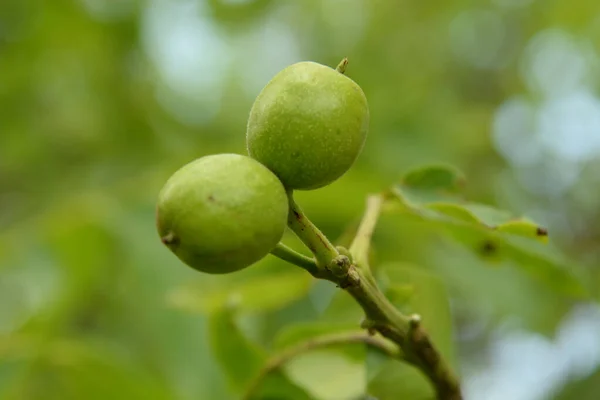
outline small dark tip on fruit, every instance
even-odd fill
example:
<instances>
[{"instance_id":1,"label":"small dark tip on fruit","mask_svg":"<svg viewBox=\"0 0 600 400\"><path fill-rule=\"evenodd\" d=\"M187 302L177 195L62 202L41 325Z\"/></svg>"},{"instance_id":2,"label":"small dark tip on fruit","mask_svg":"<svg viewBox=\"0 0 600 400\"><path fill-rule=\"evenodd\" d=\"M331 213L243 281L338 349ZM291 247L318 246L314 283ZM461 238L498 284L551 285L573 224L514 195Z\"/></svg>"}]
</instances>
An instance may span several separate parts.
<instances>
[{"instance_id":1,"label":"small dark tip on fruit","mask_svg":"<svg viewBox=\"0 0 600 400\"><path fill-rule=\"evenodd\" d=\"M346 56L345 58L341 60L339 64L337 65L336 70L337 71L342 74L344 74L348 63L348 59Z\"/></svg>"},{"instance_id":2,"label":"small dark tip on fruit","mask_svg":"<svg viewBox=\"0 0 600 400\"><path fill-rule=\"evenodd\" d=\"M541 227L537 227L536 231L536 235L539 236L548 236L548 230L545 228Z\"/></svg>"},{"instance_id":3,"label":"small dark tip on fruit","mask_svg":"<svg viewBox=\"0 0 600 400\"><path fill-rule=\"evenodd\" d=\"M171 245L176 244L178 241L178 239L173 232L169 232L168 234L162 237L161 238L162 243L168 246Z\"/></svg>"}]
</instances>

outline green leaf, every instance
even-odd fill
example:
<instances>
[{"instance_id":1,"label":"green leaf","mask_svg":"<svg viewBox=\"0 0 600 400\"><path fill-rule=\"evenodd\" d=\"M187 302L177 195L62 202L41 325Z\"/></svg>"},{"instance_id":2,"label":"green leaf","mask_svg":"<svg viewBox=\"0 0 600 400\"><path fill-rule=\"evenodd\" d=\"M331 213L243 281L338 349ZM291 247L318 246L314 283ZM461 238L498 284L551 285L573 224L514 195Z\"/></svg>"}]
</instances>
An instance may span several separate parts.
<instances>
[{"instance_id":1,"label":"green leaf","mask_svg":"<svg viewBox=\"0 0 600 400\"><path fill-rule=\"evenodd\" d=\"M355 331L359 328L357 324L349 323L321 322L308 322L310 323L295 324L281 330L274 340L274 349L282 349L318 336L326 334L353 331Z\"/></svg>"},{"instance_id":2,"label":"green leaf","mask_svg":"<svg viewBox=\"0 0 600 400\"><path fill-rule=\"evenodd\" d=\"M360 343L338 344L323 348L315 349L299 355L288 362L288 367L284 370L291 380L300 385L316 399L351 399L363 394L366 378L364 367L366 354L371 349ZM324 335L350 332L354 333L360 330L357 324L347 323L314 322L290 326L284 329L276 336L274 347L279 351ZM327 375L327 379L321 378Z\"/></svg>"},{"instance_id":3,"label":"green leaf","mask_svg":"<svg viewBox=\"0 0 600 400\"><path fill-rule=\"evenodd\" d=\"M539 280L560 293L577 298L588 298L588 291L583 285L581 279L573 268L569 268L565 261L554 255L547 247L542 245L536 240L520 237L513 237L514 235L478 227L469 226L449 225L443 227L438 223L439 228L446 228L445 232L451 237L466 245L471 251L487 262L491 262L495 266L500 266L499 262L509 262L518 267L525 273Z\"/></svg>"},{"instance_id":4,"label":"green leaf","mask_svg":"<svg viewBox=\"0 0 600 400\"><path fill-rule=\"evenodd\" d=\"M389 284L386 286L385 295L397 308L402 309L406 307L410 302L411 297L414 295L415 291L414 285L410 284L403 284L394 282Z\"/></svg>"},{"instance_id":5,"label":"green leaf","mask_svg":"<svg viewBox=\"0 0 600 400\"><path fill-rule=\"evenodd\" d=\"M496 266L505 261L510 261L519 266L526 273L544 282L561 293L579 298L588 297L588 291L584 286L581 279L564 261L551 255L551 249L544 250L538 246L546 241L546 231L534 223L525 219L516 219L511 213L480 204L461 202L460 204L443 202L427 203L412 202L410 207L406 207L407 201L404 197L404 192L396 190L387 201L393 205L385 207L388 215L395 214L421 222L424 229L433 231L437 236L454 238L469 248L484 261L483 265ZM394 209L393 202L400 206Z\"/></svg>"},{"instance_id":6,"label":"green leaf","mask_svg":"<svg viewBox=\"0 0 600 400\"><path fill-rule=\"evenodd\" d=\"M270 373L264 380L257 391L256 395L252 396L251 400L313 400L305 390L298 385L294 383L281 371L277 370Z\"/></svg>"},{"instance_id":7,"label":"green leaf","mask_svg":"<svg viewBox=\"0 0 600 400\"><path fill-rule=\"evenodd\" d=\"M589 293L587 289L582 283L583 276L578 273L576 269L569 269L565 261L553 256L548 252L541 252L529 241L525 242L517 240L518 238L505 238L503 250L506 258L516 263L520 268L531 276L543 282L558 291L568 296L578 299L584 299L588 297Z\"/></svg>"},{"instance_id":8,"label":"green leaf","mask_svg":"<svg viewBox=\"0 0 600 400\"><path fill-rule=\"evenodd\" d=\"M459 243L448 241L442 244L437 243L435 248L430 251L430 264L452 290L455 307L465 310L466 315L477 315L486 320L491 319L501 321L508 319L517 327L551 335L564 314L571 308L573 298L563 294L564 289L558 289L559 283L550 285L524 271L523 267L509 257L494 264L494 268L482 268L481 257Z\"/></svg>"},{"instance_id":9,"label":"green leaf","mask_svg":"<svg viewBox=\"0 0 600 400\"><path fill-rule=\"evenodd\" d=\"M371 348L367 348L365 361L365 365L367 377L367 381L369 382L377 376L387 366L391 359L386 355L376 350ZM395 360L399 363L401 361Z\"/></svg>"},{"instance_id":10,"label":"green leaf","mask_svg":"<svg viewBox=\"0 0 600 400\"><path fill-rule=\"evenodd\" d=\"M301 361L306 354L327 354L328 359L332 357L336 360L343 358L345 367L349 363L352 367L356 364L360 365L364 363L366 347L362 344L354 343L352 344L340 344L332 345L327 348L315 349L299 355L288 361L289 367L284 367L285 375L273 377L274 381L278 382L275 387L301 386L304 391L311 393L310 399L314 399L317 396L323 396L328 387L323 388L321 383L315 380L314 376L304 371L305 365L295 360L299 357ZM275 338L273 347L276 354L299 344L323 335L348 332L358 332L358 326L353 324L314 322L297 324L286 327ZM275 396L270 392L274 400L279 398L292 399L283 391L280 397ZM328 377L331 373L335 376L338 372L328 371ZM325 353L318 352L325 349ZM325 399L332 398L325 395Z\"/></svg>"},{"instance_id":11,"label":"green leaf","mask_svg":"<svg viewBox=\"0 0 600 400\"><path fill-rule=\"evenodd\" d=\"M367 387L367 392L381 400L434 400L435 396L434 392L430 384L422 373L410 365L394 360L389 360L379 367L373 378L369 380Z\"/></svg>"},{"instance_id":12,"label":"green leaf","mask_svg":"<svg viewBox=\"0 0 600 400\"><path fill-rule=\"evenodd\" d=\"M208 284L204 281L180 287L170 293L168 300L173 305L188 311L208 313L221 309L234 299L238 304L238 310L252 312L262 312L280 309L306 295L310 289L312 277L304 272L300 271L253 277L240 282L231 282L223 286Z\"/></svg>"},{"instance_id":13,"label":"green leaf","mask_svg":"<svg viewBox=\"0 0 600 400\"><path fill-rule=\"evenodd\" d=\"M319 320L329 323L342 323L355 324L359 326L364 316L364 312L354 299L344 290L338 289L338 293L335 293L330 303L321 316Z\"/></svg>"},{"instance_id":14,"label":"green leaf","mask_svg":"<svg viewBox=\"0 0 600 400\"><path fill-rule=\"evenodd\" d=\"M493 227L507 222L515 218L513 214L510 212L486 205L475 203L464 203L463 206L466 209L477 218L482 225L489 227Z\"/></svg>"},{"instance_id":15,"label":"green leaf","mask_svg":"<svg viewBox=\"0 0 600 400\"><path fill-rule=\"evenodd\" d=\"M311 287L308 295L312 304L317 312L320 313L324 312L331 303L334 297L340 290L336 285L331 282L317 279Z\"/></svg>"},{"instance_id":16,"label":"green leaf","mask_svg":"<svg viewBox=\"0 0 600 400\"><path fill-rule=\"evenodd\" d=\"M396 196L404 206L410 208L426 202L432 202L442 200L458 200L458 196L465 182L463 175L456 169L450 166L427 166L410 171L405 174L398 185L392 187L390 192Z\"/></svg>"},{"instance_id":17,"label":"green leaf","mask_svg":"<svg viewBox=\"0 0 600 400\"><path fill-rule=\"evenodd\" d=\"M466 208L458 204L453 203L436 202L432 203L429 203L424 206L428 209L435 211L445 216L461 221L473 223L477 223L481 221L470 211Z\"/></svg>"},{"instance_id":18,"label":"green leaf","mask_svg":"<svg viewBox=\"0 0 600 400\"><path fill-rule=\"evenodd\" d=\"M269 359L263 350L244 336L230 312L226 310L217 313L210 318L210 338L211 346L215 356L233 387L238 392L245 392L259 375L267 364ZM312 399L302 387L291 381L285 373L278 369L269 372L260 382L251 399L256 400L277 400L281 399L292 400L308 400Z\"/></svg>"},{"instance_id":19,"label":"green leaf","mask_svg":"<svg viewBox=\"0 0 600 400\"><path fill-rule=\"evenodd\" d=\"M535 239L545 243L548 241L548 233L546 229L531 221L526 219L515 220L506 222L496 226L496 229L501 232L516 235L522 236Z\"/></svg>"},{"instance_id":20,"label":"green leaf","mask_svg":"<svg viewBox=\"0 0 600 400\"><path fill-rule=\"evenodd\" d=\"M402 187L425 192L426 191L436 192L440 194L455 194L460 192L464 186L465 182L464 175L455 167L448 165L432 165L415 169L408 172L403 176L401 183Z\"/></svg>"},{"instance_id":21,"label":"green leaf","mask_svg":"<svg viewBox=\"0 0 600 400\"><path fill-rule=\"evenodd\" d=\"M569 261L550 244L545 244L537 239L496 229L494 224L501 224L516 220L512 215L483 206L464 203L459 204L486 221L474 223L442 215L426 208L426 204L415 204L408 209L402 199L398 200L388 196L386 208L378 227L379 241L387 245L378 247L381 259L396 260L399 246L403 246L403 257L436 270L453 289L454 296L463 299L466 308L487 318L514 318L523 328L550 334L571 302L589 297L584 271Z\"/></svg>"},{"instance_id":22,"label":"green leaf","mask_svg":"<svg viewBox=\"0 0 600 400\"><path fill-rule=\"evenodd\" d=\"M10 364L18 367L17 373L12 373L10 385L0 382L0 394L3 399L13 400L22 399L87 399L92 400L115 399L128 399L169 400L174 395L166 383L158 375L143 367L110 346L92 341L74 340L55 340L42 343L23 338L15 339L13 343L19 350L10 349L13 354L6 358L7 353L0 354L0 376Z\"/></svg>"},{"instance_id":23,"label":"green leaf","mask_svg":"<svg viewBox=\"0 0 600 400\"><path fill-rule=\"evenodd\" d=\"M290 380L302 387L316 400L329 400L352 399L365 393L366 377L363 360L358 360L342 352L333 350L321 349L301 354L289 361L283 368Z\"/></svg>"},{"instance_id":24,"label":"green leaf","mask_svg":"<svg viewBox=\"0 0 600 400\"><path fill-rule=\"evenodd\" d=\"M209 323L209 339L214 355L224 372L233 388L238 391L242 391L246 389L252 380L258 373L266 361L267 357L264 351L245 337L233 319L233 315L230 310L225 309L214 313L210 316Z\"/></svg>"}]
</instances>

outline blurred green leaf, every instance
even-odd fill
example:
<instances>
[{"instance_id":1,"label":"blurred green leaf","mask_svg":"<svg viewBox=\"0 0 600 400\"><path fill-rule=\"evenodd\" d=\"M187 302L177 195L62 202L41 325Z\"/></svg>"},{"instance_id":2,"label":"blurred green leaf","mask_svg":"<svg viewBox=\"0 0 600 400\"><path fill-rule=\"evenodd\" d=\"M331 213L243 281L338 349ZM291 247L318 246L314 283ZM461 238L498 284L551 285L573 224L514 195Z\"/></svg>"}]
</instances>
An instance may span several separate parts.
<instances>
[{"instance_id":1,"label":"blurred green leaf","mask_svg":"<svg viewBox=\"0 0 600 400\"><path fill-rule=\"evenodd\" d=\"M551 399L558 400L596 400L600 391L600 369L598 369L589 375L583 378L569 382Z\"/></svg>"},{"instance_id":2,"label":"blurred green leaf","mask_svg":"<svg viewBox=\"0 0 600 400\"><path fill-rule=\"evenodd\" d=\"M65 389L65 395L79 393L71 398L84 397L91 400L95 399L99 400L118 397L127 398L162 399L170 399L172 395L165 384L164 380L147 373L144 369L118 362L108 355L105 349L100 348L99 354L79 354L82 349L73 348L70 343L66 343L55 347L52 362L54 368L58 367L60 371L60 380Z\"/></svg>"},{"instance_id":3,"label":"blurred green leaf","mask_svg":"<svg viewBox=\"0 0 600 400\"><path fill-rule=\"evenodd\" d=\"M580 278L562 262L551 255L550 251L542 252L538 246L547 234L545 229L529 221L522 219L515 220L510 213L487 206L463 202L459 204L441 203L424 203L412 202L410 207L406 208L407 200L403 190L392 190L393 196L388 202L387 211L393 213L401 213L421 221L431 229L435 230L441 235L445 234L461 242L487 262L497 263L503 260L510 260L523 269L527 273L544 282L560 292L571 296L582 297L587 296L587 292ZM519 236L528 242L517 242L515 236Z\"/></svg>"},{"instance_id":4,"label":"blurred green leaf","mask_svg":"<svg viewBox=\"0 0 600 400\"><path fill-rule=\"evenodd\" d=\"M78 329L93 327L101 316L103 311L107 311L114 296L114 288L123 272L123 268L119 268L124 250L119 239L100 215L90 215L81 210L71 210L71 214L62 217L60 222L50 219L46 228L46 242L57 265L62 266L65 278L63 282L66 286L62 297L57 303L52 323L59 325L63 324Z\"/></svg>"},{"instance_id":5,"label":"blurred green leaf","mask_svg":"<svg viewBox=\"0 0 600 400\"><path fill-rule=\"evenodd\" d=\"M409 283L403 283L391 282L386 285L385 294L388 299L398 308L401 309L405 308L407 304L409 304L411 299L415 292L415 288L413 284Z\"/></svg>"},{"instance_id":6,"label":"blurred green leaf","mask_svg":"<svg viewBox=\"0 0 600 400\"><path fill-rule=\"evenodd\" d=\"M496 228L500 232L512 234L536 239L544 243L548 242L548 233L546 229L531 221L524 219L516 220L510 221L497 225Z\"/></svg>"},{"instance_id":7,"label":"blurred green leaf","mask_svg":"<svg viewBox=\"0 0 600 400\"><path fill-rule=\"evenodd\" d=\"M274 342L274 349L282 349L324 334L345 332L352 331L357 331L358 325L350 323L322 322L312 322L308 323L295 324L285 328L278 334Z\"/></svg>"},{"instance_id":8,"label":"blurred green leaf","mask_svg":"<svg viewBox=\"0 0 600 400\"><path fill-rule=\"evenodd\" d=\"M380 400L395 400L399 399L422 400L435 400L435 395L431 386L422 373L409 365L403 364L397 361L389 361L379 368L379 372L368 382L368 392Z\"/></svg>"},{"instance_id":9,"label":"blurred green leaf","mask_svg":"<svg viewBox=\"0 0 600 400\"><path fill-rule=\"evenodd\" d=\"M501 261L510 262L519 267L522 271L539 280L560 293L577 298L588 298L588 292L577 272L562 260L554 256L549 249L545 250L539 247L540 243L536 240L525 238L516 238L511 234L499 232L468 226L452 226L445 230L450 236L467 246L470 250L485 260L490 261L498 266Z\"/></svg>"},{"instance_id":10,"label":"blurred green leaf","mask_svg":"<svg viewBox=\"0 0 600 400\"><path fill-rule=\"evenodd\" d=\"M232 311L225 309L214 313L210 316L209 323L209 339L214 355L232 386L236 391L240 392L246 389L263 366L268 358L265 351L245 337L234 321Z\"/></svg>"},{"instance_id":11,"label":"blurred green leaf","mask_svg":"<svg viewBox=\"0 0 600 400\"><path fill-rule=\"evenodd\" d=\"M277 370L270 373L263 381L255 396L252 397L251 400L314 400L302 387L294 383L281 371Z\"/></svg>"},{"instance_id":12,"label":"blurred green leaf","mask_svg":"<svg viewBox=\"0 0 600 400\"><path fill-rule=\"evenodd\" d=\"M320 317L320 321L331 324L338 323L356 324L356 326L359 326L364 316L364 312L360 306L356 302L345 290L338 289L338 292L335 293L330 303Z\"/></svg>"},{"instance_id":13,"label":"blurred green leaf","mask_svg":"<svg viewBox=\"0 0 600 400\"><path fill-rule=\"evenodd\" d=\"M24 339L15 344L22 350L29 346L29 351L13 353L11 358L13 363L18 360L28 365L14 375L12 384L1 386L5 389L0 391L3 399L11 400L30 399L63 399L74 400L83 398L93 400L100 400L110 398L142 398L152 400L164 400L171 399L173 394L169 389L165 381L155 374L132 361L122 352L109 346L91 341L61 340L42 343L39 340Z\"/></svg>"},{"instance_id":14,"label":"blurred green leaf","mask_svg":"<svg viewBox=\"0 0 600 400\"><path fill-rule=\"evenodd\" d=\"M472 223L478 223L479 219L470 211L466 208L460 205L453 203L433 202L435 203L429 203L424 206L427 209L432 210L436 212L457 220Z\"/></svg>"},{"instance_id":15,"label":"blurred green leaf","mask_svg":"<svg viewBox=\"0 0 600 400\"><path fill-rule=\"evenodd\" d=\"M315 399L345 398L347 393L363 393L362 387L358 389L343 382L344 377L352 379L356 372L364 362L365 346L359 343L333 345L325 349L315 349L296 355L281 366L286 375L281 375L279 371L272 371L261 385L260 393L267 398L303 399L308 396L305 392L312 393L308 398ZM326 334L349 332L356 332L358 327L345 324L330 324L314 322L312 323L295 324L285 328L275 338L273 349L275 355L292 347ZM308 366L313 362L325 363L320 371L316 374ZM323 385L322 374L337 380ZM338 374L345 374L339 378ZM346 386L340 388L341 384Z\"/></svg>"},{"instance_id":16,"label":"blurred green leaf","mask_svg":"<svg viewBox=\"0 0 600 400\"><path fill-rule=\"evenodd\" d=\"M477 315L484 321L510 321L513 326L551 336L564 315L568 312L574 299L556 288L560 283L556 283L552 286L524 272L521 266L511 261L496 262L492 268L482 268L480 257L458 243L449 242L442 244L437 243L436 249L431 249L430 260L431 268L442 277L453 293L455 307L468 315Z\"/></svg>"},{"instance_id":17,"label":"blurred green leaf","mask_svg":"<svg viewBox=\"0 0 600 400\"><path fill-rule=\"evenodd\" d=\"M321 349L301 354L289 361L284 367L286 375L294 382L305 389L316 400L334 400L355 398L365 393L366 378L363 360L353 358L340 351Z\"/></svg>"},{"instance_id":18,"label":"blurred green leaf","mask_svg":"<svg viewBox=\"0 0 600 400\"><path fill-rule=\"evenodd\" d=\"M224 307L233 299L238 305L240 311L257 312L262 312L280 309L293 302L307 295L313 280L311 276L303 271L299 271L253 277L240 282L229 282L225 285L215 285L203 282L188 284L178 288L169 294L169 302L176 307L194 312L211 313Z\"/></svg>"},{"instance_id":19,"label":"blurred green leaf","mask_svg":"<svg viewBox=\"0 0 600 400\"><path fill-rule=\"evenodd\" d=\"M239 29L245 24L251 23L265 13L266 9L271 5L272 0L252 0L241 3L232 3L222 0L209 0L208 3L213 18L218 21L232 28Z\"/></svg>"},{"instance_id":20,"label":"blurred green leaf","mask_svg":"<svg viewBox=\"0 0 600 400\"><path fill-rule=\"evenodd\" d=\"M267 353L256 344L246 337L234 319L234 315L231 310L225 309L211 314L209 321L209 330L210 342L215 358L219 363L235 392L243 393L251 386L256 378L261 374L269 359ZM257 400L275 400L279 399L294 400L307 400L311 399L301 387L293 382L280 370L274 370L263 376L251 399Z\"/></svg>"},{"instance_id":21,"label":"blurred green leaf","mask_svg":"<svg viewBox=\"0 0 600 400\"><path fill-rule=\"evenodd\" d=\"M465 183L465 179L463 175L457 168L447 165L432 165L422 167L408 171L402 178L399 188L403 193L408 193L423 200L432 197L454 196L461 192Z\"/></svg>"},{"instance_id":22,"label":"blurred green leaf","mask_svg":"<svg viewBox=\"0 0 600 400\"><path fill-rule=\"evenodd\" d=\"M328 281L320 280L316 280L312 286L309 293L309 297L311 302L316 310L320 313L324 312L330 305L333 299L338 292L340 292L339 288L336 287L336 285Z\"/></svg>"},{"instance_id":23,"label":"blurred green leaf","mask_svg":"<svg viewBox=\"0 0 600 400\"><path fill-rule=\"evenodd\" d=\"M407 172L403 177L400 184L391 188L388 197L391 193L403 205L410 204L414 212L429 209L461 221L473 223L478 223L492 227L509 221L514 218L511 213L481 204L466 202L459 197L466 183L466 179L460 171L452 166L443 166L436 165L422 167Z\"/></svg>"},{"instance_id":24,"label":"blurred green leaf","mask_svg":"<svg viewBox=\"0 0 600 400\"><path fill-rule=\"evenodd\" d=\"M466 209L477 218L482 225L489 227L494 227L498 225L503 224L510 221L515 218L513 214L507 211L498 209L494 207L487 205L475 203L464 203L463 206Z\"/></svg>"},{"instance_id":25,"label":"blurred green leaf","mask_svg":"<svg viewBox=\"0 0 600 400\"><path fill-rule=\"evenodd\" d=\"M380 266L380 273L385 275L394 285L403 285L411 288L407 302L402 311L409 315L415 313L421 316L423 325L430 336L433 343L450 365L456 366L456 355L454 344L453 323L449 303L449 296L444 283L439 277L426 270L418 267L399 263L391 263Z\"/></svg>"},{"instance_id":26,"label":"blurred green leaf","mask_svg":"<svg viewBox=\"0 0 600 400\"><path fill-rule=\"evenodd\" d=\"M365 356L371 349L359 343L347 344L340 343L326 348L311 350L293 358L285 369L290 379L303 387L317 399L347 399L355 398L359 395L364 394L364 381L366 377L364 368ZM312 322L310 323L296 324L283 329L276 338L274 345L276 350L284 350L304 342L308 342L320 336L332 334L355 333L360 330L357 324L328 322ZM314 366L309 368L310 363L320 363L321 367ZM327 379L322 378L327 375Z\"/></svg>"},{"instance_id":27,"label":"blurred green leaf","mask_svg":"<svg viewBox=\"0 0 600 400\"><path fill-rule=\"evenodd\" d=\"M458 196L464 184L464 179L459 171L452 167L434 165L432 166L426 166L408 171L401 179L400 183L390 188L386 195L396 199L398 205L409 211L416 212L424 203L455 202L461 200ZM442 212L444 208L442 205Z\"/></svg>"}]
</instances>

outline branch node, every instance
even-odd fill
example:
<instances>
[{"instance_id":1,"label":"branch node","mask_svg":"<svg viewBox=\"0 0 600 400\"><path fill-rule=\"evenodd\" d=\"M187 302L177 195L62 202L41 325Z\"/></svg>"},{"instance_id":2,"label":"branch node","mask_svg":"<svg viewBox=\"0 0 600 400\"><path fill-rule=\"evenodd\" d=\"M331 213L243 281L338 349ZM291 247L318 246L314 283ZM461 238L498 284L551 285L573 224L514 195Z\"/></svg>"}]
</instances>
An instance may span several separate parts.
<instances>
[{"instance_id":1,"label":"branch node","mask_svg":"<svg viewBox=\"0 0 600 400\"><path fill-rule=\"evenodd\" d=\"M399 312L385 296L379 287L369 268L368 255L373 233L384 199L381 195L368 196L366 211L353 241L348 250L352 256L353 261L338 248L334 247L318 229L302 212L289 191L290 210L288 225L314 254L315 260L301 263L310 268L315 261L318 271L317 277L331 281L347 291L359 304L365 312L365 319L360 326L368 331L363 333L366 338L377 339L377 333L391 341L397 346L394 354L401 351L403 359L421 370L430 380L436 390L438 400L462 400L459 380L452 372L431 341L421 322L421 317L417 314L407 316ZM300 263L299 257L293 257ZM285 255L291 257L287 252Z\"/></svg>"},{"instance_id":2,"label":"branch node","mask_svg":"<svg viewBox=\"0 0 600 400\"><path fill-rule=\"evenodd\" d=\"M351 286L358 286L360 283L360 276L356 270L352 267L348 270L348 275L347 279Z\"/></svg>"},{"instance_id":3,"label":"branch node","mask_svg":"<svg viewBox=\"0 0 600 400\"><path fill-rule=\"evenodd\" d=\"M412 314L409 318L410 328L414 330L419 328L421 324L422 319L420 315L418 314Z\"/></svg>"},{"instance_id":4,"label":"branch node","mask_svg":"<svg viewBox=\"0 0 600 400\"><path fill-rule=\"evenodd\" d=\"M348 274L348 270L350 265L350 261L348 257L344 255L338 255L332 259L327 268L336 278L345 278Z\"/></svg>"},{"instance_id":5,"label":"branch node","mask_svg":"<svg viewBox=\"0 0 600 400\"><path fill-rule=\"evenodd\" d=\"M346 248L342 246L337 246L335 247L339 254L340 254L345 256L349 258L351 264L352 262L353 264L353 258L351 252Z\"/></svg>"},{"instance_id":6,"label":"branch node","mask_svg":"<svg viewBox=\"0 0 600 400\"><path fill-rule=\"evenodd\" d=\"M370 336L374 336L378 333L377 329L376 324L375 322L367 318L364 318L361 322L360 326L363 330L364 328Z\"/></svg>"}]
</instances>

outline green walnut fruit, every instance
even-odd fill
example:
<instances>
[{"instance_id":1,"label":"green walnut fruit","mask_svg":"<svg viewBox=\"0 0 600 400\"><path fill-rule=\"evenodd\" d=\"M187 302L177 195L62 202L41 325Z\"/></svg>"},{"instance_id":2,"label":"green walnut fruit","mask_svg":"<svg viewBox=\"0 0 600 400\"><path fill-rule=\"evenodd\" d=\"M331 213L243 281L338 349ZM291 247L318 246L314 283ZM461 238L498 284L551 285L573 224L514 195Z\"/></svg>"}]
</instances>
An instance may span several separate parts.
<instances>
[{"instance_id":1,"label":"green walnut fruit","mask_svg":"<svg viewBox=\"0 0 600 400\"><path fill-rule=\"evenodd\" d=\"M282 237L287 222L288 208L288 199L282 183L269 169L250 157L233 154L222 154L202 157L184 166L171 176L159 194L157 209L157 229L163 243L182 261L196 270L214 274L228 273L242 269L261 259L272 250Z\"/></svg>"},{"instance_id":2,"label":"green walnut fruit","mask_svg":"<svg viewBox=\"0 0 600 400\"><path fill-rule=\"evenodd\" d=\"M334 69L314 62L300 62L286 68L277 74L263 89L252 106L247 127L247 148L250 156L264 164L276 174L287 188L306 190L322 187L336 180L348 170L361 152L368 132L369 112L366 98L360 87L351 79Z\"/></svg>"}]
</instances>

